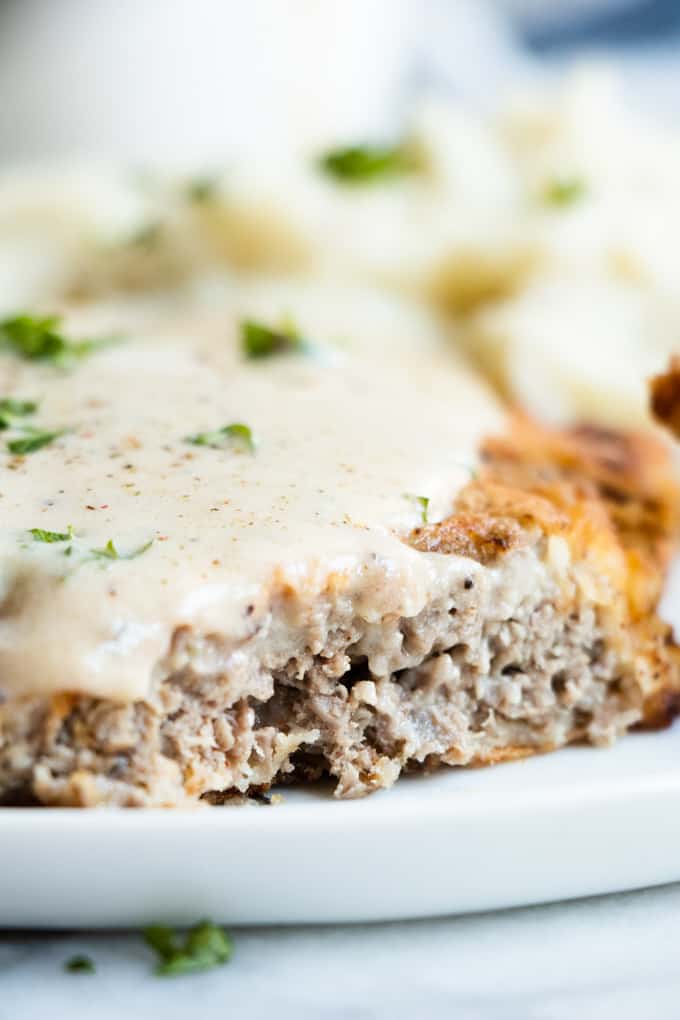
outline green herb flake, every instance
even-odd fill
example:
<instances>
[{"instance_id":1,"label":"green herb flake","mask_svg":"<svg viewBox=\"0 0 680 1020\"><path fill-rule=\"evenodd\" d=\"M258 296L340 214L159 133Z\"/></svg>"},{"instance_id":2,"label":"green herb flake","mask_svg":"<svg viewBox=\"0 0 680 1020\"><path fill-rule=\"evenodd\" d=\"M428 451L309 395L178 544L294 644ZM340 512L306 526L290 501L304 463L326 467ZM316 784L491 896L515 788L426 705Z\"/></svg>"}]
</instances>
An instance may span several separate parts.
<instances>
[{"instance_id":1,"label":"green herb flake","mask_svg":"<svg viewBox=\"0 0 680 1020\"><path fill-rule=\"evenodd\" d=\"M218 196L219 190L219 180L214 177L203 176L195 178L189 181L186 186L186 197L192 202L198 204L206 204L215 201Z\"/></svg>"},{"instance_id":2,"label":"green herb flake","mask_svg":"<svg viewBox=\"0 0 680 1020\"><path fill-rule=\"evenodd\" d=\"M576 177L556 177L547 183L543 192L544 201L551 206L560 207L566 207L581 199L585 195L586 187L583 179Z\"/></svg>"},{"instance_id":3,"label":"green herb flake","mask_svg":"<svg viewBox=\"0 0 680 1020\"><path fill-rule=\"evenodd\" d=\"M73 526L69 525L67 533L46 530L38 528L31 528L29 531L35 541L49 544L70 541L74 538Z\"/></svg>"},{"instance_id":4,"label":"green herb flake","mask_svg":"<svg viewBox=\"0 0 680 1020\"><path fill-rule=\"evenodd\" d=\"M416 495L409 493L404 493L404 497L417 503L418 503L421 509L421 521L424 525L428 523L428 510L430 502L430 497Z\"/></svg>"},{"instance_id":5,"label":"green herb flake","mask_svg":"<svg viewBox=\"0 0 680 1020\"><path fill-rule=\"evenodd\" d=\"M157 925L152 925L143 929L143 937L146 942L158 955L162 960L166 960L177 951L176 936L173 930L167 926Z\"/></svg>"},{"instance_id":6,"label":"green herb flake","mask_svg":"<svg viewBox=\"0 0 680 1020\"><path fill-rule=\"evenodd\" d=\"M53 360L61 356L67 346L67 342L59 331L61 322L58 316L38 317L24 314L0 320L0 347L4 347L30 360Z\"/></svg>"},{"instance_id":7,"label":"green herb flake","mask_svg":"<svg viewBox=\"0 0 680 1020\"><path fill-rule=\"evenodd\" d=\"M93 960L88 956L83 954L75 955L65 962L64 966L64 970L70 973L95 974L96 970Z\"/></svg>"},{"instance_id":8,"label":"green herb flake","mask_svg":"<svg viewBox=\"0 0 680 1020\"><path fill-rule=\"evenodd\" d=\"M70 367L73 363L90 354L109 341L85 340L73 341L66 338L61 330L61 318L57 316L38 317L27 314L21 314L0 321L0 350L5 349L26 359L48 361L60 367Z\"/></svg>"},{"instance_id":9,"label":"green herb flake","mask_svg":"<svg viewBox=\"0 0 680 1020\"><path fill-rule=\"evenodd\" d=\"M91 549L90 554L91 558L103 560L131 560L140 556L152 546L154 540L152 539L135 549L127 553L120 553L117 549L112 539L109 539L105 546L99 549Z\"/></svg>"},{"instance_id":10,"label":"green herb flake","mask_svg":"<svg viewBox=\"0 0 680 1020\"><path fill-rule=\"evenodd\" d=\"M43 431L36 429L27 429L21 437L7 441L7 448L9 452L15 455L23 455L35 452L50 444L56 439L60 437L64 434L64 430L50 431Z\"/></svg>"},{"instance_id":11,"label":"green herb flake","mask_svg":"<svg viewBox=\"0 0 680 1020\"><path fill-rule=\"evenodd\" d=\"M240 448L250 453L255 452L255 441L251 430L247 425L240 423L232 423L217 430L204 432L185 437L185 441L193 445L202 446L218 449L233 446Z\"/></svg>"},{"instance_id":12,"label":"green herb flake","mask_svg":"<svg viewBox=\"0 0 680 1020\"><path fill-rule=\"evenodd\" d=\"M311 347L298 331L294 323L285 321L279 328L273 328L251 319L246 319L241 324L241 339L243 352L248 359L261 359L280 354L299 353L308 353Z\"/></svg>"},{"instance_id":13,"label":"green herb flake","mask_svg":"<svg viewBox=\"0 0 680 1020\"><path fill-rule=\"evenodd\" d=\"M24 417L35 413L39 407L36 401L21 401L8 398L0 399L0 417L4 416L15 417Z\"/></svg>"},{"instance_id":14,"label":"green herb flake","mask_svg":"<svg viewBox=\"0 0 680 1020\"><path fill-rule=\"evenodd\" d=\"M159 961L155 972L160 976L175 976L206 971L225 964L231 959L233 949L232 940L225 930L209 921L201 921L190 929L181 941L171 928L163 926L151 926L143 930L143 936L147 944L158 954Z\"/></svg>"},{"instance_id":15,"label":"green herb flake","mask_svg":"<svg viewBox=\"0 0 680 1020\"><path fill-rule=\"evenodd\" d=\"M9 399L0 400L0 431L12 428L15 424L15 419L27 416L34 413L37 409L37 404L33 402L22 402Z\"/></svg>"},{"instance_id":16,"label":"green herb flake","mask_svg":"<svg viewBox=\"0 0 680 1020\"><path fill-rule=\"evenodd\" d=\"M333 149L322 156L319 162L321 169L339 182L349 184L363 184L411 172L417 169L416 160L404 145L388 146L379 146L361 145Z\"/></svg>"}]
</instances>

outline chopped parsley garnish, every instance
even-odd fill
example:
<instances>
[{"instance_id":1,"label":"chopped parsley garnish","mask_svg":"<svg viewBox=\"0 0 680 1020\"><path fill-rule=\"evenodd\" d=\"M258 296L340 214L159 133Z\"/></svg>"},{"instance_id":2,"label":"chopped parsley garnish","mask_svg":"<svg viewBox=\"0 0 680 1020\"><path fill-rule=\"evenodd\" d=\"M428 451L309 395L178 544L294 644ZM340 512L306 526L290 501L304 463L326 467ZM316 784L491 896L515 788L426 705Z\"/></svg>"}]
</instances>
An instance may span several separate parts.
<instances>
[{"instance_id":1,"label":"chopped parsley garnish","mask_svg":"<svg viewBox=\"0 0 680 1020\"><path fill-rule=\"evenodd\" d=\"M421 507L421 519L422 523L428 523L428 509L430 501L429 497L417 496L416 498Z\"/></svg>"},{"instance_id":2,"label":"chopped parsley garnish","mask_svg":"<svg viewBox=\"0 0 680 1020\"><path fill-rule=\"evenodd\" d=\"M320 166L328 174L343 183L365 183L406 173L413 172L417 166L412 154L403 145L389 146L377 146L365 145L339 148L329 151L320 158Z\"/></svg>"},{"instance_id":3,"label":"chopped parsley garnish","mask_svg":"<svg viewBox=\"0 0 680 1020\"><path fill-rule=\"evenodd\" d=\"M429 496L415 496L411 493L403 493L407 500L414 500L420 507L420 518L423 524L427 524L427 509L430 503Z\"/></svg>"},{"instance_id":4,"label":"chopped parsley garnish","mask_svg":"<svg viewBox=\"0 0 680 1020\"><path fill-rule=\"evenodd\" d=\"M255 441L251 430L247 425L240 423L233 423L216 430L199 433L186 437L185 441L197 446L205 446L216 449L232 446L240 447L248 452L253 453L255 449Z\"/></svg>"},{"instance_id":5,"label":"chopped parsley garnish","mask_svg":"<svg viewBox=\"0 0 680 1020\"><path fill-rule=\"evenodd\" d=\"M219 180L214 177L203 176L195 178L187 183L186 188L186 195L189 200L198 204L208 203L213 201L217 198L219 190Z\"/></svg>"},{"instance_id":6,"label":"chopped parsley garnish","mask_svg":"<svg viewBox=\"0 0 680 1020\"><path fill-rule=\"evenodd\" d=\"M23 436L7 441L7 448L10 453L17 455L23 455L35 452L48 445L64 434L64 430L48 431L44 431L37 429L31 428L25 430Z\"/></svg>"},{"instance_id":7,"label":"chopped parsley garnish","mask_svg":"<svg viewBox=\"0 0 680 1020\"><path fill-rule=\"evenodd\" d=\"M208 921L203 921L190 928L182 941L169 927L154 925L143 930L143 936L146 942L157 954L160 959L155 972L161 976L175 976L209 970L226 963L230 960L233 951L232 940L224 929Z\"/></svg>"},{"instance_id":8,"label":"chopped parsley garnish","mask_svg":"<svg viewBox=\"0 0 680 1020\"><path fill-rule=\"evenodd\" d=\"M9 398L0 399L0 429L6 428L10 427L10 419L14 417L24 417L35 413L39 407L36 401L20 401Z\"/></svg>"},{"instance_id":9,"label":"chopped parsley garnish","mask_svg":"<svg viewBox=\"0 0 680 1020\"><path fill-rule=\"evenodd\" d=\"M427 512L430 502L429 496L414 496L413 493L404 493L404 498L408 500L412 500L420 506L420 518L423 524L427 524Z\"/></svg>"},{"instance_id":10,"label":"chopped parsley garnish","mask_svg":"<svg viewBox=\"0 0 680 1020\"><path fill-rule=\"evenodd\" d=\"M405 497L418 503L421 509L421 521L424 525L428 523L428 510L430 501L429 497L422 496L405 493Z\"/></svg>"},{"instance_id":11,"label":"chopped parsley garnish","mask_svg":"<svg viewBox=\"0 0 680 1020\"><path fill-rule=\"evenodd\" d=\"M96 972L96 968L92 959L88 955L80 954L72 957L64 963L64 969L70 973L77 973L92 974Z\"/></svg>"},{"instance_id":12,"label":"chopped parsley garnish","mask_svg":"<svg viewBox=\"0 0 680 1020\"><path fill-rule=\"evenodd\" d=\"M32 528L28 531L36 541L49 544L70 541L74 538L73 526L69 525L67 533L46 530L38 528Z\"/></svg>"},{"instance_id":13,"label":"chopped parsley garnish","mask_svg":"<svg viewBox=\"0 0 680 1020\"><path fill-rule=\"evenodd\" d=\"M548 182L544 189L543 196L545 202L550 205L558 207L564 207L570 205L584 196L586 189L585 183L582 178L574 177L557 177Z\"/></svg>"},{"instance_id":14,"label":"chopped parsley garnish","mask_svg":"<svg viewBox=\"0 0 680 1020\"><path fill-rule=\"evenodd\" d=\"M141 546L127 553L120 553L116 548L111 538L104 547L99 549L92 549L90 555L93 559L116 560L131 560L141 555L149 549L153 544L153 538Z\"/></svg>"},{"instance_id":15,"label":"chopped parsley garnish","mask_svg":"<svg viewBox=\"0 0 680 1020\"><path fill-rule=\"evenodd\" d=\"M61 319L57 316L39 317L23 314L1 320L0 325L0 345L7 348L28 359L35 360L54 360L62 356L68 345L60 330Z\"/></svg>"},{"instance_id":16,"label":"chopped parsley garnish","mask_svg":"<svg viewBox=\"0 0 680 1020\"><path fill-rule=\"evenodd\" d=\"M26 359L48 361L58 366L65 367L90 354L101 346L106 341L84 340L74 341L66 338L61 330L61 318L57 316L38 317L27 314L23 314L0 320L0 349L8 350Z\"/></svg>"},{"instance_id":17,"label":"chopped parsley garnish","mask_svg":"<svg viewBox=\"0 0 680 1020\"><path fill-rule=\"evenodd\" d=\"M7 451L18 456L34 452L49 444L55 439L64 434L65 430L44 430L31 425L21 423L17 420L35 413L38 406L35 401L20 401L9 399L2 399L0 403L0 431L12 428L21 434L6 443Z\"/></svg>"},{"instance_id":18,"label":"chopped parsley garnish","mask_svg":"<svg viewBox=\"0 0 680 1020\"><path fill-rule=\"evenodd\" d=\"M309 351L310 346L297 330L294 324L290 322L284 323L278 328L273 328L254 320L247 319L241 322L241 338L243 351L248 359L260 359L279 354L294 353L305 353Z\"/></svg>"}]
</instances>

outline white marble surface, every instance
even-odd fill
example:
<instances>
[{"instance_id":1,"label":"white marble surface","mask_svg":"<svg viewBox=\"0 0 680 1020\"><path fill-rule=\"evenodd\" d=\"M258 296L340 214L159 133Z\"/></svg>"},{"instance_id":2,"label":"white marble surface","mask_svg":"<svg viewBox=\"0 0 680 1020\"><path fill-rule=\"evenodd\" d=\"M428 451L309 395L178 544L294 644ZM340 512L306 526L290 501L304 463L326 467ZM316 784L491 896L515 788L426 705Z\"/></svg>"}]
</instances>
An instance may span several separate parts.
<instances>
[{"instance_id":1,"label":"white marble surface","mask_svg":"<svg viewBox=\"0 0 680 1020\"><path fill-rule=\"evenodd\" d=\"M409 923L319 928L244 929L235 931L235 953L231 963L218 971L184 978L162 979L152 974L152 956L136 934L47 934L5 933L0 936L0 1020L139 1020L162 1016L166 1020L198 1016L203 1020L232 1017L242 1020L307 1018L347 1020L453 1018L460 1020L630 1020L680 1018L680 884L634 893L482 915ZM76 952L88 952L97 963L96 975L64 974L63 962Z\"/></svg>"}]
</instances>

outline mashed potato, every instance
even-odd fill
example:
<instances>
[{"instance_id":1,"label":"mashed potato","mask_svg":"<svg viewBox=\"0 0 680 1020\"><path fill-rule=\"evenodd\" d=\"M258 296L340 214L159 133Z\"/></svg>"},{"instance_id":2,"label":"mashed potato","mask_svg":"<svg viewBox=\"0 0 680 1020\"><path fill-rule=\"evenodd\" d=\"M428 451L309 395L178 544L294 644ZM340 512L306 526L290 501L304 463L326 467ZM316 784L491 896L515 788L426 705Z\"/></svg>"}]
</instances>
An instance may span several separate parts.
<instances>
[{"instance_id":1,"label":"mashed potato","mask_svg":"<svg viewBox=\"0 0 680 1020\"><path fill-rule=\"evenodd\" d=\"M97 168L8 174L0 184L0 315L121 293L215 296L210 280L235 289L274 276L376 286L435 308L461 345L509 397L543 418L560 421L586 417L613 423L646 421L644 381L680 343L680 262L673 242L680 232L680 132L660 128L629 109L610 74L582 70L555 91L535 91L510 97L495 114L480 115L453 103L427 102L417 111L399 146L410 159L399 172L349 180L325 170L318 153L287 153L183 180L152 172L143 174Z\"/></svg>"}]
</instances>

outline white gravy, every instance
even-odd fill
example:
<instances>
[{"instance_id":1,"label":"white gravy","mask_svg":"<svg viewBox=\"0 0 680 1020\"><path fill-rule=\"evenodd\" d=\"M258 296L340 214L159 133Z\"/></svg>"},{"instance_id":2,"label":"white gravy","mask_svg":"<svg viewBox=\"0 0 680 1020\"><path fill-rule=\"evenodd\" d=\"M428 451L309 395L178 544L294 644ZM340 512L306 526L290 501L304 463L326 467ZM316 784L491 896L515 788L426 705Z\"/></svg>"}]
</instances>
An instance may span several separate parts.
<instances>
[{"instance_id":1,"label":"white gravy","mask_svg":"<svg viewBox=\"0 0 680 1020\"><path fill-rule=\"evenodd\" d=\"M242 354L238 316L231 312L126 328L122 341L91 355L68 371L0 350L0 398L38 399L38 412L15 423L69 430L45 448L18 458L7 452L6 442L21 435L20 427L0 432L0 691L7 696L72 690L125 700L144 696L175 629L183 624L236 641L242 635L247 606L258 602L276 570L297 586L316 583L331 571L357 578L369 560L381 560L400 593L397 611L418 612L431 582L432 558L414 552L397 537L420 522L426 496L429 520L442 519L473 467L480 437L501 428L502 412L483 384L469 375L437 332L410 338L379 331L370 340L314 335L315 354L282 354L254 362ZM190 445L185 436L242 422L252 430L256 451ZM73 527L72 542L37 542L28 529L65 532ZM112 539L121 559L91 558ZM149 549L132 559L121 558L154 539Z\"/></svg>"}]
</instances>

